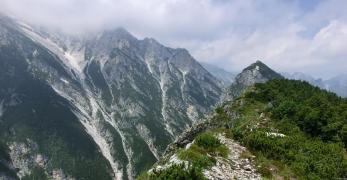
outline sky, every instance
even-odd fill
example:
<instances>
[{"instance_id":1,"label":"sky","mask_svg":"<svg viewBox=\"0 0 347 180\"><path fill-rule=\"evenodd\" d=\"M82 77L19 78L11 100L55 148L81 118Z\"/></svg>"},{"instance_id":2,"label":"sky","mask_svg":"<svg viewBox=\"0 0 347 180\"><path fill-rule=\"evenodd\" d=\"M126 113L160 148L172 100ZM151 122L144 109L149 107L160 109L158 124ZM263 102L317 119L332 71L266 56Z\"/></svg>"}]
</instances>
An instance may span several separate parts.
<instances>
[{"instance_id":1,"label":"sky","mask_svg":"<svg viewBox=\"0 0 347 180\"><path fill-rule=\"evenodd\" d=\"M56 28L71 33L81 33L119 27L123 27L139 38L152 37L167 46L185 48L199 61L212 64L232 72L237 72L257 60L261 60L277 71L282 72L303 72L313 76L326 79L347 72L347 0L342 0L0 0L0 12L19 18L34 24Z\"/></svg>"}]
</instances>

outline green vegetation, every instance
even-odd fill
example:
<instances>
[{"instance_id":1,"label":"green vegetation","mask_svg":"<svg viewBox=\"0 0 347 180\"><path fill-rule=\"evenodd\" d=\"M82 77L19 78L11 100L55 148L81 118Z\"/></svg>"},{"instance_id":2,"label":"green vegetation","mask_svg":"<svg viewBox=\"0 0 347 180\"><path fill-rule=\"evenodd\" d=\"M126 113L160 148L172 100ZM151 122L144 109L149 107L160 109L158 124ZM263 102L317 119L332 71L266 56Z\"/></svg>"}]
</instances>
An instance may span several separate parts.
<instances>
[{"instance_id":1,"label":"green vegetation","mask_svg":"<svg viewBox=\"0 0 347 180\"><path fill-rule=\"evenodd\" d=\"M243 95L232 102L216 108L215 114L209 122L210 127L218 128L214 132L225 132L227 136L236 140L248 148L249 152L243 152L240 157L249 158L255 154L255 161L258 172L262 174L264 179L332 179L347 178L347 100L339 97L334 94L312 86L305 82L281 79L276 79L263 84L258 84L247 89ZM175 165L169 168L148 174L144 174L138 179L203 179L202 170L212 167L216 162L216 156L227 157L228 149L216 137L212 130L197 135L193 144L187 149L179 149L177 154L180 159L188 161L189 165Z\"/></svg>"},{"instance_id":2,"label":"green vegetation","mask_svg":"<svg viewBox=\"0 0 347 180\"><path fill-rule=\"evenodd\" d=\"M185 160L192 164L194 166L202 169L206 169L211 167L216 164L216 160L214 157L218 156L227 157L228 153L228 151L226 147L217 139L213 133L209 132L205 132L197 136L194 143L187 149L179 151L178 155L180 159Z\"/></svg>"},{"instance_id":3,"label":"green vegetation","mask_svg":"<svg viewBox=\"0 0 347 180\"><path fill-rule=\"evenodd\" d=\"M24 176L22 179L23 180L47 180L49 179L45 173L45 170L39 167L34 167L32 170L31 174L29 175Z\"/></svg>"},{"instance_id":4,"label":"green vegetation","mask_svg":"<svg viewBox=\"0 0 347 180\"><path fill-rule=\"evenodd\" d=\"M218 156L227 157L228 153L228 150L225 145L224 145L210 132L206 132L201 134L194 140L196 141L195 144L202 150L210 154ZM195 146L193 145L191 148L192 148Z\"/></svg>"},{"instance_id":5,"label":"green vegetation","mask_svg":"<svg viewBox=\"0 0 347 180\"><path fill-rule=\"evenodd\" d=\"M3 143L0 139L0 159L3 159L8 161L9 159L10 161L10 158L8 154L8 149L4 142Z\"/></svg>"},{"instance_id":6,"label":"green vegetation","mask_svg":"<svg viewBox=\"0 0 347 180\"><path fill-rule=\"evenodd\" d=\"M311 179L334 179L347 177L346 141L347 107L347 101L331 93L312 86L305 82L286 80L273 80L263 84L257 84L254 88L250 88L245 95L234 102L228 110L233 112L238 115L230 121L225 112L220 109L217 111L220 122L226 123L226 127L230 127L230 136L239 141L244 145L257 157L256 162L261 167L257 169L263 176L268 178L280 176L284 178Z\"/></svg>"},{"instance_id":7,"label":"green vegetation","mask_svg":"<svg viewBox=\"0 0 347 180\"><path fill-rule=\"evenodd\" d=\"M189 162L194 166L203 169L208 168L213 166L216 162L215 158L207 156L204 151L204 150L195 145L193 145L188 149L179 151L178 156L180 159L185 160Z\"/></svg>"},{"instance_id":8,"label":"green vegetation","mask_svg":"<svg viewBox=\"0 0 347 180\"><path fill-rule=\"evenodd\" d=\"M205 149L213 149L218 147L222 145L221 144L219 140L214 136L212 135L214 134L208 133L204 133L200 135L196 138L196 144L200 147L204 148Z\"/></svg>"},{"instance_id":9,"label":"green vegetation","mask_svg":"<svg viewBox=\"0 0 347 180\"><path fill-rule=\"evenodd\" d=\"M219 156L223 157L227 157L228 153L227 147L220 142L218 138L211 132L206 132L197 136L194 143L187 149L180 149L177 154L180 159L188 162L189 163L186 167L185 164L179 165L173 165L168 168L164 169L165 170L154 171L148 174L146 173L139 176L138 179L142 180L161 179L171 179L198 180L205 179L202 174L202 171L211 167L215 165L216 161L215 157Z\"/></svg>"},{"instance_id":10,"label":"green vegetation","mask_svg":"<svg viewBox=\"0 0 347 180\"><path fill-rule=\"evenodd\" d=\"M274 107L267 110L271 113L271 116L274 120L279 121L283 120L292 123L300 128L300 130L313 137L319 138L325 142L342 142L346 147L347 143L347 101L337 96L336 95L312 86L305 82L285 80L276 80L263 84L258 84L257 87L258 91L249 93L246 95L249 97L265 103L271 101Z\"/></svg>"},{"instance_id":11,"label":"green vegetation","mask_svg":"<svg viewBox=\"0 0 347 180\"><path fill-rule=\"evenodd\" d=\"M173 165L170 167L164 170L154 171L152 173L148 174L143 174L138 177L139 180L202 180L206 179L202 174L200 169L199 169L194 166L188 166L188 168L186 168L184 164L179 164L181 165Z\"/></svg>"}]
</instances>

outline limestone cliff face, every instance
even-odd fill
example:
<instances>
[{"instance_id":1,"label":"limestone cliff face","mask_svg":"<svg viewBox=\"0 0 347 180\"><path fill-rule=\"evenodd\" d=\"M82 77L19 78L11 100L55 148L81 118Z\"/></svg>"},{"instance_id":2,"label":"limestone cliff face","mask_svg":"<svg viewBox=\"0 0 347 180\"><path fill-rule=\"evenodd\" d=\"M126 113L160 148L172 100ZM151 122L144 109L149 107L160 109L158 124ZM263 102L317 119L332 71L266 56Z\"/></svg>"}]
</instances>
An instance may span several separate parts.
<instances>
[{"instance_id":1,"label":"limestone cliff face","mask_svg":"<svg viewBox=\"0 0 347 180\"><path fill-rule=\"evenodd\" d=\"M27 137L37 144L37 149L51 169L45 170L49 174L63 174L54 169L61 167L67 177L81 178L82 171L96 168L91 165L84 168L78 166L84 163L95 164L100 168L99 173L94 173L94 179L108 174L109 178L120 179L131 179L139 172L152 165L164 151L167 145L173 141L177 135L197 121L217 103L222 92L220 82L209 73L184 49L175 49L163 46L155 40L150 38L139 40L128 32L121 28L81 37L67 35L43 29L39 29L1 16L0 22L0 135L7 147L14 143L25 143ZM53 163L53 159L63 155L75 165L71 168L69 163L61 162ZM59 142L56 146L67 149L64 153L50 147L55 144L49 144L52 140ZM32 171L29 165L29 169L25 168L17 173L20 176L30 175Z\"/></svg>"}]
</instances>

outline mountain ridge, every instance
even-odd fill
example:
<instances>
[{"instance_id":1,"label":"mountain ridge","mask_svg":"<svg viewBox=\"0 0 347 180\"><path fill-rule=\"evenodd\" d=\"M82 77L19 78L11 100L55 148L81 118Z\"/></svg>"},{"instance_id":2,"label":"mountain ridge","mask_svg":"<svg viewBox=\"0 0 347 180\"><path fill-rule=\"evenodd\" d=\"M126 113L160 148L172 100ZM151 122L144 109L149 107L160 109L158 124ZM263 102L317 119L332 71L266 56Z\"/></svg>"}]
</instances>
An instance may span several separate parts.
<instances>
[{"instance_id":1,"label":"mountain ridge","mask_svg":"<svg viewBox=\"0 0 347 180\"><path fill-rule=\"evenodd\" d=\"M139 172L154 163L172 140L185 129L197 121L214 106L217 102L221 93L220 83L192 57L187 50L168 48L151 39L139 40L123 29L118 29L85 39L77 38L43 30L38 30L23 23L19 24L12 21L2 21L2 27L0 34L9 33L1 41L1 50L11 53L11 47L21 50L17 55L24 54L20 61L25 62L24 66L29 76L42 82L68 103L64 107L72 113L78 121L78 127L92 139L95 146L99 149L100 153L109 164L105 170L111 168L114 179L132 179ZM67 168L66 165L60 164L64 174L74 177L78 177L76 168ZM2 105L2 117L7 117L7 107L9 102L5 101ZM54 169L43 166L40 170L51 176ZM31 44L35 48L27 49L21 48L21 44ZM51 164L51 154L42 154L47 161ZM27 169L21 176L29 176L33 170ZM22 144L21 141L8 140L5 144L12 143ZM41 144L34 137L33 141L41 148ZM18 169L25 168L21 163L16 165ZM1 61L8 61L10 57L3 57ZM19 43L7 43L12 40ZM15 31L19 36L13 36ZM43 60L37 58L42 56ZM36 150L31 151L35 154Z\"/></svg>"}]
</instances>

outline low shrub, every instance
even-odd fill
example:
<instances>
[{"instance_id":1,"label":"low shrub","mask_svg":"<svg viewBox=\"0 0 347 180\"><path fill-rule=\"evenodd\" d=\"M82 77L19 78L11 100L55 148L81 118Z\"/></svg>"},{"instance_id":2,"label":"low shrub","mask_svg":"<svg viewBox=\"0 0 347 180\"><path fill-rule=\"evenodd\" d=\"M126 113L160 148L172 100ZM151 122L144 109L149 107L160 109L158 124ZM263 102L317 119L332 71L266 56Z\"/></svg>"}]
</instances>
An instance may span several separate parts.
<instances>
[{"instance_id":1,"label":"low shrub","mask_svg":"<svg viewBox=\"0 0 347 180\"><path fill-rule=\"evenodd\" d=\"M195 166L193 166L189 165L187 169L184 164L178 164L180 165L175 164L177 165L173 165L168 168L161 170L154 171L150 173L141 174L137 179L140 180L204 180L206 179L203 175L200 169Z\"/></svg>"}]
</instances>

